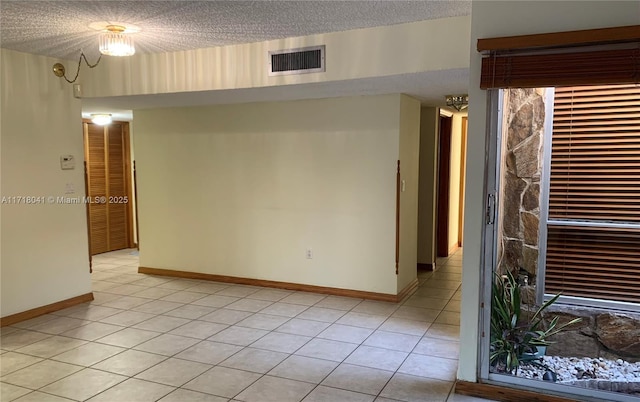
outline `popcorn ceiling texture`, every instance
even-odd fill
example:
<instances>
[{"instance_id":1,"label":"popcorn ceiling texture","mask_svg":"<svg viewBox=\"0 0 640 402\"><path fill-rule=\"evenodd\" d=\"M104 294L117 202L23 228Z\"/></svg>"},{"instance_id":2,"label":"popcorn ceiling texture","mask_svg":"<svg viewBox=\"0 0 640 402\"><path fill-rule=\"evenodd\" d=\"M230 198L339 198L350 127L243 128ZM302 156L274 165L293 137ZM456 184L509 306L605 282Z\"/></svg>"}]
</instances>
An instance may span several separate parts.
<instances>
[{"instance_id":1,"label":"popcorn ceiling texture","mask_svg":"<svg viewBox=\"0 0 640 402\"><path fill-rule=\"evenodd\" d=\"M273 39L299 36L449 17L469 15L471 11L471 1L126 1L23 1L1 0L0 5L0 43L3 48L36 54L69 59L75 59L82 48L88 56L98 56L98 32L88 27L92 22L102 21L136 24L143 31L133 34L137 53L157 53L262 41Z\"/></svg>"}]
</instances>

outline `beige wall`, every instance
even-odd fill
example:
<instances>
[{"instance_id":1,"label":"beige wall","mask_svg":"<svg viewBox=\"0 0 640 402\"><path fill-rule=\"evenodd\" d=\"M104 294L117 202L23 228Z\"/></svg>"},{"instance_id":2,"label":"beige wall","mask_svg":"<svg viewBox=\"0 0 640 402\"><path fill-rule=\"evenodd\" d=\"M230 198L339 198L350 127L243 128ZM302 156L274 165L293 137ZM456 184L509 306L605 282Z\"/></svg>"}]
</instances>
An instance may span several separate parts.
<instances>
[{"instance_id":1,"label":"beige wall","mask_svg":"<svg viewBox=\"0 0 640 402\"><path fill-rule=\"evenodd\" d=\"M275 40L249 44L219 47L167 53L141 54L125 58L103 58L99 69L83 70L83 90L86 97L110 96L266 87L380 77L421 72L469 68L467 47L470 28L470 16L463 16L331 33ZM268 51L297 48L316 45L326 45L326 72L319 74L286 75L270 77L268 73ZM434 38L448 38L445 40L428 40Z\"/></svg>"},{"instance_id":2,"label":"beige wall","mask_svg":"<svg viewBox=\"0 0 640 402\"><path fill-rule=\"evenodd\" d=\"M436 224L435 220L436 202L436 185L438 142L439 109L434 107L422 107L420 113L421 117L420 124L419 180L418 231L417 262L423 264L435 264L435 236Z\"/></svg>"},{"instance_id":3,"label":"beige wall","mask_svg":"<svg viewBox=\"0 0 640 402\"><path fill-rule=\"evenodd\" d=\"M84 196L83 149L80 102L72 97L72 86L51 74L51 66L58 60L1 49L1 102L0 106L1 126L1 183L0 192L2 197L23 196L64 196L67 183L75 186L75 193L67 196ZM1 315L6 316L91 292L88 257L86 214L84 205L66 205L51 203L34 205L2 203L1 208ZM60 155L75 155L76 165L75 170L60 170Z\"/></svg>"},{"instance_id":4,"label":"beige wall","mask_svg":"<svg viewBox=\"0 0 640 402\"><path fill-rule=\"evenodd\" d=\"M463 150L462 138L463 126L463 118L467 115L466 111L461 113L454 113L452 117L452 126L451 145L450 168L449 199L449 213L448 224L449 228L448 249L452 250L458 247L459 236L460 206L462 202L460 189L461 183L464 177L461 174L462 148Z\"/></svg>"},{"instance_id":5,"label":"beige wall","mask_svg":"<svg viewBox=\"0 0 640 402\"><path fill-rule=\"evenodd\" d=\"M402 94L400 101L400 124L399 128L400 142L401 179L404 183L404 189L401 193L400 226L400 259L397 289L399 293L417 277L417 261L418 245L417 241L418 219L418 197L420 129L420 101Z\"/></svg>"},{"instance_id":6,"label":"beige wall","mask_svg":"<svg viewBox=\"0 0 640 402\"><path fill-rule=\"evenodd\" d=\"M485 154L477 150L485 150L487 102L487 92L479 89L481 61L481 55L475 51L477 39L495 37L630 25L639 24L640 3L629 1L552 1L548 2L534 1L505 2L501 1L473 1L472 6L472 19L470 49L470 75L469 94L470 98L467 164L466 169L465 219L464 230L463 290L461 317L460 360L457 378L467 381L475 381L477 366L480 281L481 251L485 201L483 196L484 186Z\"/></svg>"},{"instance_id":7,"label":"beige wall","mask_svg":"<svg viewBox=\"0 0 640 402\"><path fill-rule=\"evenodd\" d=\"M398 290L395 269L395 199L396 165L400 150L400 117L412 115L413 100L397 95L135 111L136 133L134 138L138 171L138 193L141 246L140 261L142 266L281 281L395 294ZM306 248L313 249L313 260L305 259ZM416 242L407 234L406 243ZM410 170L404 173L412 181Z\"/></svg>"}]
</instances>

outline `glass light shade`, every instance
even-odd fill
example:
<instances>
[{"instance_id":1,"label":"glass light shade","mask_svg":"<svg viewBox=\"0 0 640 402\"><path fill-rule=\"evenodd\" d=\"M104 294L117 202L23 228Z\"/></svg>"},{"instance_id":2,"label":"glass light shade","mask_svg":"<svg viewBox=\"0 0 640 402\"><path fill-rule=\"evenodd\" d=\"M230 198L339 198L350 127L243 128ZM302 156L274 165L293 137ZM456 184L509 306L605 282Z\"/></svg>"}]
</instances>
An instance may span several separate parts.
<instances>
[{"instance_id":1,"label":"glass light shade","mask_svg":"<svg viewBox=\"0 0 640 402\"><path fill-rule=\"evenodd\" d=\"M91 122L97 125L106 125L111 123L112 119L111 114L91 114Z\"/></svg>"},{"instance_id":2,"label":"glass light shade","mask_svg":"<svg viewBox=\"0 0 640 402\"><path fill-rule=\"evenodd\" d=\"M100 35L99 42L99 50L101 54L112 56L131 56L136 52L132 38L126 34L115 32L107 32Z\"/></svg>"}]
</instances>

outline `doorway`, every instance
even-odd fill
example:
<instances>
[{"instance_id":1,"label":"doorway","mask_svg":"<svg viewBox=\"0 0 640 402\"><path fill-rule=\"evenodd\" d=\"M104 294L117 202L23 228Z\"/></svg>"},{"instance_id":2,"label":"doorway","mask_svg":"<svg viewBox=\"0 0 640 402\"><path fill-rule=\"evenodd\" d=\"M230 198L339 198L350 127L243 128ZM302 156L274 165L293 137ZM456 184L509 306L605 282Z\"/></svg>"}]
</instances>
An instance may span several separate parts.
<instances>
[{"instance_id":1,"label":"doorway","mask_svg":"<svg viewBox=\"0 0 640 402\"><path fill-rule=\"evenodd\" d=\"M91 256L98 254L116 250L134 247L133 236L133 199L131 167L129 122L115 122L102 126L84 120L83 125L85 160L85 175L86 195L90 198L91 202L87 204L87 212L89 240L89 252Z\"/></svg>"}]
</instances>

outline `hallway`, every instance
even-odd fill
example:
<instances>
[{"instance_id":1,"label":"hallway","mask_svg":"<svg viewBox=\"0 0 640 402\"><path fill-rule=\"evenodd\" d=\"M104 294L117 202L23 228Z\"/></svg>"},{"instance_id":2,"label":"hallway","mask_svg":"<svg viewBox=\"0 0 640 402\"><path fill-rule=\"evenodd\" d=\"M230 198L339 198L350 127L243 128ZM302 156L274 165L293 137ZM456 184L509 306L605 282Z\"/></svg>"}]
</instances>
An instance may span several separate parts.
<instances>
[{"instance_id":1,"label":"hallway","mask_svg":"<svg viewBox=\"0 0 640 402\"><path fill-rule=\"evenodd\" d=\"M1 330L1 401L163 401L242 401L253 402L284 401L329 402L352 401L451 401L460 402L483 401L452 393L458 362L462 250L439 261L437 272L418 272L420 286L412 296L398 304L232 284L145 275L137 273L138 259L130 249L94 256L93 288L95 301L23 322Z\"/></svg>"}]
</instances>

